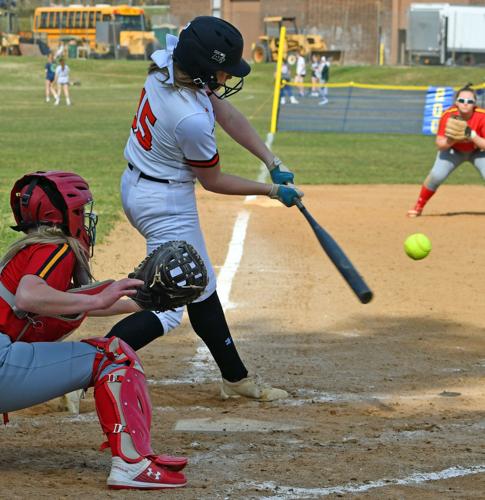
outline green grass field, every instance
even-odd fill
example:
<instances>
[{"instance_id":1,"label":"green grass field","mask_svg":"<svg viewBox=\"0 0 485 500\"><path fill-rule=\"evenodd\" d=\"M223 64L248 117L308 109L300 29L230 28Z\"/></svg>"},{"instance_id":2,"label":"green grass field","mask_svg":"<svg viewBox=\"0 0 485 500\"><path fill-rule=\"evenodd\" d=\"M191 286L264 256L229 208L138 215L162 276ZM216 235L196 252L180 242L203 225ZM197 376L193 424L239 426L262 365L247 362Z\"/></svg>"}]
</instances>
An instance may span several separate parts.
<instances>
[{"instance_id":1,"label":"green grass field","mask_svg":"<svg viewBox=\"0 0 485 500\"><path fill-rule=\"evenodd\" d=\"M66 107L63 100L58 107L44 103L44 59L0 57L0 152L0 244L2 248L17 235L7 227L12 223L8 197L13 181L28 171L54 169L72 170L86 177L92 188L101 220L100 229L101 237L106 234L120 215L119 178L125 166L123 150L146 72L147 63L142 61L69 60L72 80L80 80L81 86L71 87L72 108ZM420 183L430 168L435 154L432 138L419 136L294 133L277 133L273 148L296 172L298 184L346 183ZM360 83L461 85L470 81L477 83L483 81L483 70L472 68L436 68L334 67L332 71L332 82L353 80ZM264 138L269 128L274 65L255 66L246 82L244 90L231 100L246 115ZM259 162L228 138L223 132L219 132L218 143L225 171L255 178L259 170ZM459 170L449 181L455 183L480 183L481 179L470 165Z\"/></svg>"}]
</instances>

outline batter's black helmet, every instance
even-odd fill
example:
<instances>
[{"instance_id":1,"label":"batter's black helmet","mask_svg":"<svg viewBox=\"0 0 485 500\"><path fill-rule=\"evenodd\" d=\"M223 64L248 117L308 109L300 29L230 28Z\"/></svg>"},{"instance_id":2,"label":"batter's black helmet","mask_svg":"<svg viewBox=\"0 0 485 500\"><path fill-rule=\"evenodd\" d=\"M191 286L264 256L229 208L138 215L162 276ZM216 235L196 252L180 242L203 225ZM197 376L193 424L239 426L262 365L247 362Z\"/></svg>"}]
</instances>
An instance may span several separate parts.
<instances>
[{"instance_id":1,"label":"batter's black helmet","mask_svg":"<svg viewBox=\"0 0 485 500\"><path fill-rule=\"evenodd\" d=\"M219 18L208 16L200 16L191 21L180 33L179 41L174 51L174 60L179 67L191 77L196 85L202 88L207 85L212 91L224 86L224 92L214 94L221 99L234 94L242 89L244 77L249 74L250 68L247 62L242 58L243 46L243 39L241 33L231 24ZM230 86L217 82L216 71L223 71L240 79L235 86Z\"/></svg>"}]
</instances>

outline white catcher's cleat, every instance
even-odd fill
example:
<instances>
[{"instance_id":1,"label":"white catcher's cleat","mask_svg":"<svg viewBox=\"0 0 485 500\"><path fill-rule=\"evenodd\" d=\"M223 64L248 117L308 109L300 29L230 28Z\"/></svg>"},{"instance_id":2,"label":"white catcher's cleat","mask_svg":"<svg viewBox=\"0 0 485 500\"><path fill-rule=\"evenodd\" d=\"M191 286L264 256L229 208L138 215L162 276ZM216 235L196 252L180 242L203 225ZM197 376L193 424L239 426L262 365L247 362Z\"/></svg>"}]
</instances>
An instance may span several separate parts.
<instances>
[{"instance_id":1,"label":"white catcher's cleat","mask_svg":"<svg viewBox=\"0 0 485 500\"><path fill-rule=\"evenodd\" d=\"M248 377L236 382L230 382L224 379L222 380L221 389L221 398L224 400L231 398L245 397L261 401L270 401L287 398L289 396L288 392L282 389L271 387L271 386L260 381L259 376Z\"/></svg>"},{"instance_id":2,"label":"white catcher's cleat","mask_svg":"<svg viewBox=\"0 0 485 500\"><path fill-rule=\"evenodd\" d=\"M69 393L64 395L61 399L63 409L68 411L74 415L78 415L80 412L80 401L84 394L83 388Z\"/></svg>"}]
</instances>

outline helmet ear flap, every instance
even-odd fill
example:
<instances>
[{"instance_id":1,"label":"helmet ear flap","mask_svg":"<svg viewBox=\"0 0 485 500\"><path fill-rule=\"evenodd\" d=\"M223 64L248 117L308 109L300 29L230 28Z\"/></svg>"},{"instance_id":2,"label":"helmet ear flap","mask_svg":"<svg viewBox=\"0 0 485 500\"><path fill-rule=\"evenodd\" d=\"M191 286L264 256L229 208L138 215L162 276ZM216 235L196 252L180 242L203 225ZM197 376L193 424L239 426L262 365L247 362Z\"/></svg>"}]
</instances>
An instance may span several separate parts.
<instances>
[{"instance_id":1,"label":"helmet ear flap","mask_svg":"<svg viewBox=\"0 0 485 500\"><path fill-rule=\"evenodd\" d=\"M206 51L195 38L189 38L182 43L179 43L175 49L174 54L174 60L180 68L192 78L196 84L202 88L210 78L210 73L207 69L207 56L204 52Z\"/></svg>"},{"instance_id":2,"label":"helmet ear flap","mask_svg":"<svg viewBox=\"0 0 485 500\"><path fill-rule=\"evenodd\" d=\"M67 222L66 205L62 197L55 186L47 178L39 176L32 175L26 176L17 183L12 191L11 200L11 205L17 225L11 228L17 231L25 231L40 224L47 225L57 224L67 230Z\"/></svg>"},{"instance_id":3,"label":"helmet ear flap","mask_svg":"<svg viewBox=\"0 0 485 500\"><path fill-rule=\"evenodd\" d=\"M38 171L24 176L15 183L10 196L10 203L17 225L12 229L23 232L40 225L59 225L66 234L79 240L88 252L94 241L92 237L94 233L88 233L84 223L84 209L85 205L92 202L92 196L87 183L83 178L74 173L62 171Z\"/></svg>"}]
</instances>

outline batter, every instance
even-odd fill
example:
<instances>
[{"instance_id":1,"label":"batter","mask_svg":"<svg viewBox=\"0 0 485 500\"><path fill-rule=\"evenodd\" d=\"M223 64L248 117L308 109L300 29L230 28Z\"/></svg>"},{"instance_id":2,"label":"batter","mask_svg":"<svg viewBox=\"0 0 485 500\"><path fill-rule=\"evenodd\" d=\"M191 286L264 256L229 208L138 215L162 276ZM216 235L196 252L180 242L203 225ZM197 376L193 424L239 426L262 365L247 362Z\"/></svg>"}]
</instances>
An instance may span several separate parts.
<instances>
[{"instance_id":1,"label":"batter","mask_svg":"<svg viewBox=\"0 0 485 500\"><path fill-rule=\"evenodd\" d=\"M202 297L187 307L189 318L194 329L210 350L222 373L221 397L225 398L244 396L264 401L287 397L287 392L262 383L258 377L250 377L234 345L216 289L216 276L206 248L199 221L194 189L196 179L206 190L227 195L267 195L290 207L304 194L293 185L294 174L268 149L244 116L225 99L242 89L244 77L250 73L250 66L242 59L243 39L238 30L222 19L204 16L196 18L185 27L178 38L167 35L167 49L154 53L125 150L128 165L122 177L121 186L123 208L132 225L146 238L148 253L160 244L173 239L182 239L193 245L203 258L208 271L209 283ZM266 184L223 173L214 132L217 122L230 136L267 165L274 184ZM177 327L181 322L183 307L176 310L155 314L148 312L137 313L117 324L110 333L123 339L136 349ZM237 81L230 86L233 77Z\"/></svg>"}]
</instances>

